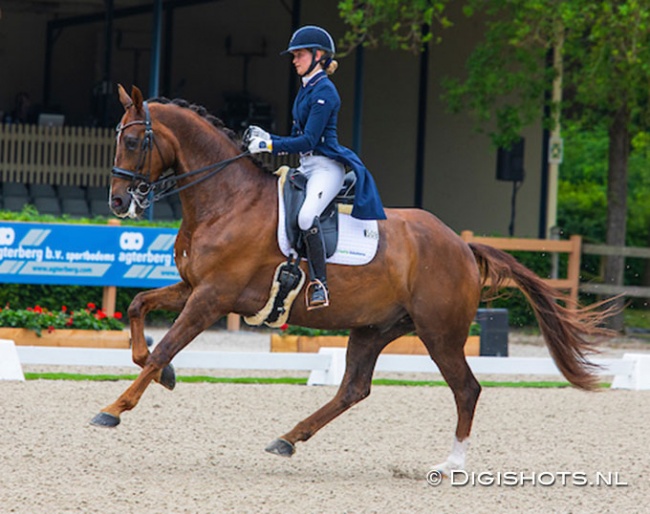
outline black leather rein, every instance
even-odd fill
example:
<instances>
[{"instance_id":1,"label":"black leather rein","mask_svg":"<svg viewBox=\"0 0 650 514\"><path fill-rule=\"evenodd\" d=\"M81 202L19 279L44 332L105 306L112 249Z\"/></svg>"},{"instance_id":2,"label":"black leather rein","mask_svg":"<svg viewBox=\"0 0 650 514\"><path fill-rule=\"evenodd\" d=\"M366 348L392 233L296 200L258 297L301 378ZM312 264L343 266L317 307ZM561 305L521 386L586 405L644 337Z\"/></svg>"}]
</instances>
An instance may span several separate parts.
<instances>
[{"instance_id":1,"label":"black leather rein","mask_svg":"<svg viewBox=\"0 0 650 514\"><path fill-rule=\"evenodd\" d=\"M116 178L131 180L131 184L127 190L136 204L144 210L152 203L205 181L237 160L250 155L249 150L234 157L194 170L177 175L166 175L153 182L149 180L151 173L151 160L149 156L149 171L146 175L142 173L153 145L161 153L154 136L148 102L143 103L145 119L132 121L124 125L118 125L115 131L119 134L129 127L135 125L145 125L145 134L141 147L142 154L137 169L133 171L114 166L111 173ZM208 174L183 186L177 187L177 183L182 179L186 179L205 172ZM150 200L150 194L153 190L153 195Z\"/></svg>"}]
</instances>

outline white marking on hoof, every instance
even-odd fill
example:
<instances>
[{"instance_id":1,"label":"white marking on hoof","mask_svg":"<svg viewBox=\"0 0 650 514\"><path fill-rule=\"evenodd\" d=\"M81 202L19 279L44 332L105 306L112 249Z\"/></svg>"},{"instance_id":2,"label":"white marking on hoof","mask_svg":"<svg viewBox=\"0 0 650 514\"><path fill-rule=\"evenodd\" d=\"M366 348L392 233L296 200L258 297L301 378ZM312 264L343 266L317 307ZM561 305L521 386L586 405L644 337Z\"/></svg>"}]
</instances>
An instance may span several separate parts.
<instances>
[{"instance_id":1,"label":"white marking on hoof","mask_svg":"<svg viewBox=\"0 0 650 514\"><path fill-rule=\"evenodd\" d=\"M451 453L445 462L432 466L431 470L439 471L444 476L448 478L450 477L452 471L464 470L465 466L465 461L467 450L469 446L469 439L466 439L461 442L456 437L454 440Z\"/></svg>"}]
</instances>

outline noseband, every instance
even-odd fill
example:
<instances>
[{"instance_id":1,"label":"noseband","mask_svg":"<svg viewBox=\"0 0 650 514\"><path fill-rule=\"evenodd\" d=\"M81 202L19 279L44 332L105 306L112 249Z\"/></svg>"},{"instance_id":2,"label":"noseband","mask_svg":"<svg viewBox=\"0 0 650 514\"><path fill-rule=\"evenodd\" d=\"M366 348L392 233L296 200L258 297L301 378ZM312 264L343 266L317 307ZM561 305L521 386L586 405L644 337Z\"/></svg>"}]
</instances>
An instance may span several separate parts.
<instances>
[{"instance_id":1,"label":"noseband","mask_svg":"<svg viewBox=\"0 0 650 514\"><path fill-rule=\"evenodd\" d=\"M150 181L152 159L150 153L154 145L162 159L162 154L155 139L148 102L144 100L143 105L145 120L134 120L123 125L119 124L116 128L116 133L120 134L127 128L134 125L144 125L145 133L141 147L141 154L137 168L133 171L115 166L111 169L114 177L131 181L127 191L135 204L143 210L149 207L152 203L200 183L214 175L236 160L250 155L249 150L234 157L191 171L177 175L164 175L159 179L153 182ZM179 180L191 177L205 172L209 172L198 179L179 187L176 187ZM149 162L149 170L145 175L143 172L148 158Z\"/></svg>"}]
</instances>

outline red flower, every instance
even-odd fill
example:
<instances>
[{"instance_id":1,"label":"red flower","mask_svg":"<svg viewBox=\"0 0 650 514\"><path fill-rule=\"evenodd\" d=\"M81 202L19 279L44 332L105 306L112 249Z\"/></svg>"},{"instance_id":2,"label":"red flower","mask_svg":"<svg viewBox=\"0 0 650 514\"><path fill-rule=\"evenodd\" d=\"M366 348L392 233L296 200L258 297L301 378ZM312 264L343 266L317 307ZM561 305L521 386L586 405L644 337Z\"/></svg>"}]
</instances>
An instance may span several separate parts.
<instances>
[{"instance_id":1,"label":"red flower","mask_svg":"<svg viewBox=\"0 0 650 514\"><path fill-rule=\"evenodd\" d=\"M99 320L103 319L107 317L105 313L101 310L99 310L96 314L96 318Z\"/></svg>"},{"instance_id":2,"label":"red flower","mask_svg":"<svg viewBox=\"0 0 650 514\"><path fill-rule=\"evenodd\" d=\"M281 331L285 331L288 329L289 325L286 323L282 325L281 324L280 329Z\"/></svg>"},{"instance_id":3,"label":"red flower","mask_svg":"<svg viewBox=\"0 0 650 514\"><path fill-rule=\"evenodd\" d=\"M73 317L71 316L66 323L66 326L72 326L73 324Z\"/></svg>"},{"instance_id":4,"label":"red flower","mask_svg":"<svg viewBox=\"0 0 650 514\"><path fill-rule=\"evenodd\" d=\"M119 320L123 318L123 316L121 312L115 312L113 316L114 318Z\"/></svg>"},{"instance_id":5,"label":"red flower","mask_svg":"<svg viewBox=\"0 0 650 514\"><path fill-rule=\"evenodd\" d=\"M29 312L31 312L34 310L30 307L28 307L25 309Z\"/></svg>"},{"instance_id":6,"label":"red flower","mask_svg":"<svg viewBox=\"0 0 650 514\"><path fill-rule=\"evenodd\" d=\"M87 307L91 310L97 309L96 308L96 304L95 304L91 302L87 304Z\"/></svg>"},{"instance_id":7,"label":"red flower","mask_svg":"<svg viewBox=\"0 0 650 514\"><path fill-rule=\"evenodd\" d=\"M39 305L36 305L34 308L34 312L39 313L37 314L42 314L43 310Z\"/></svg>"},{"instance_id":8,"label":"red flower","mask_svg":"<svg viewBox=\"0 0 650 514\"><path fill-rule=\"evenodd\" d=\"M67 306L63 305L61 308L61 311L65 313L66 311L67 313Z\"/></svg>"},{"instance_id":9,"label":"red flower","mask_svg":"<svg viewBox=\"0 0 650 514\"><path fill-rule=\"evenodd\" d=\"M55 328L51 325L50 325L47 330L49 334L50 333L51 333L55 331Z\"/></svg>"}]
</instances>

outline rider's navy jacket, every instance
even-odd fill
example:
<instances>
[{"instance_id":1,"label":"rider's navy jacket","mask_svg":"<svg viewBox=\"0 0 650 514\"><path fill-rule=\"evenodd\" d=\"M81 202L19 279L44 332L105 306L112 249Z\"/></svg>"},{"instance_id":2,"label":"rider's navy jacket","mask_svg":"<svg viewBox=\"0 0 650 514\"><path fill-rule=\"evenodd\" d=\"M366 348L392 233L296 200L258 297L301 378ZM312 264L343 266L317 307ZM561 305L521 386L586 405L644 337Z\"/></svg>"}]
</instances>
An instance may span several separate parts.
<instances>
[{"instance_id":1,"label":"rider's navy jacket","mask_svg":"<svg viewBox=\"0 0 650 514\"><path fill-rule=\"evenodd\" d=\"M337 120L341 102L335 86L324 71L313 76L300 90L294 102L292 111L293 123L290 137L272 135L273 153L307 153L311 151L340 162L350 167L355 173L357 180L352 216L361 219L386 219L386 217L378 191L373 178L360 159L353 151L339 144L337 134Z\"/></svg>"}]
</instances>

